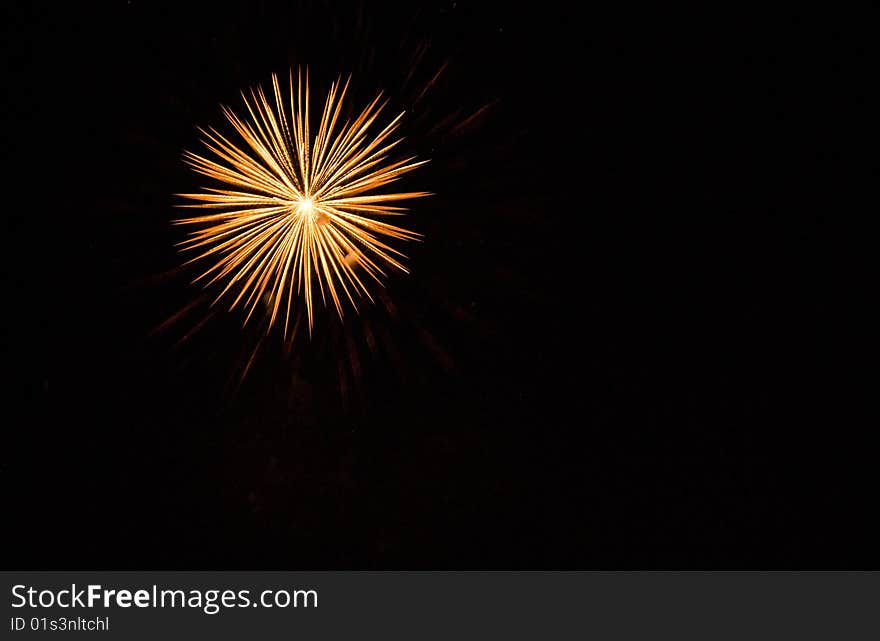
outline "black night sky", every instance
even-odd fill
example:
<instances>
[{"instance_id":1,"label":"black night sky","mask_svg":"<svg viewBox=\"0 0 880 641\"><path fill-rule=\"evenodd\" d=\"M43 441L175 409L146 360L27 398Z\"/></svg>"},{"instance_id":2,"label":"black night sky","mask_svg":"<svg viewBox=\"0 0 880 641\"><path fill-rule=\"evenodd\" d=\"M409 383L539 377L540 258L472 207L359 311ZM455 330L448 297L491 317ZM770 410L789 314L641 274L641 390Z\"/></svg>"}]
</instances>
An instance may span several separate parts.
<instances>
[{"instance_id":1,"label":"black night sky","mask_svg":"<svg viewBox=\"0 0 880 641\"><path fill-rule=\"evenodd\" d=\"M334 2L167 3L125 0L84 9L34 2L5 7L4 335L7 405L1 452L4 565L25 569L321 569L858 568L877 564L866 526L868 475L859 425L845 400L847 347L828 336L844 293L832 280L833 251L827 247L836 191L832 175L815 167L839 141L816 117L832 100L814 79L837 69L830 53L842 44L794 14L583 8L574 3ZM183 149L198 149L197 127L223 124L218 105L240 106L238 91L305 64L320 95L338 74L353 74L353 101L360 106L382 88L405 117L406 149L432 161L403 182L437 195L414 204L407 223L426 239L406 248L413 274L390 278L382 302L343 322L322 309L313 338L300 334L291 347L222 307L211 308L174 248L184 232L172 226L178 194L205 184L180 161Z\"/></svg>"}]
</instances>

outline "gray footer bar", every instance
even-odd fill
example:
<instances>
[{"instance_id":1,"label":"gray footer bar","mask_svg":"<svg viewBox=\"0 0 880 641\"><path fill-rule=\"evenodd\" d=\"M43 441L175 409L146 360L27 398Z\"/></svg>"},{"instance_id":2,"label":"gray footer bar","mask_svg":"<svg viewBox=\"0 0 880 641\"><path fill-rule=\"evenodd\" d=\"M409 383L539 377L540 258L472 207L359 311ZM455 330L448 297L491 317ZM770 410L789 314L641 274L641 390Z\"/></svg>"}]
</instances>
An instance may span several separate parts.
<instances>
[{"instance_id":1,"label":"gray footer bar","mask_svg":"<svg viewBox=\"0 0 880 641\"><path fill-rule=\"evenodd\" d=\"M877 573L853 572L377 572L0 572L4 597L3 639L58 638L70 632L119 639L324 639L376 638L387 639L463 638L498 639L672 638L681 639L880 638L877 613L880 582Z\"/></svg>"}]
</instances>

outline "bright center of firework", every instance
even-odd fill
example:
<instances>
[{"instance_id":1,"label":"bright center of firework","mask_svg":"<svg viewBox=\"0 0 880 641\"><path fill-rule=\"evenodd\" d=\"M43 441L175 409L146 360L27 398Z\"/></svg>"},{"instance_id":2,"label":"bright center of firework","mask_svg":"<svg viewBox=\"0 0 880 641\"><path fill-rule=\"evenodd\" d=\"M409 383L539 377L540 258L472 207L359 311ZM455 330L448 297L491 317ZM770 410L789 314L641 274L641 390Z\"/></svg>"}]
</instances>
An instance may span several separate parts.
<instances>
[{"instance_id":1,"label":"bright center of firework","mask_svg":"<svg viewBox=\"0 0 880 641\"><path fill-rule=\"evenodd\" d=\"M312 198L308 197L298 202L297 210L304 215L311 217L315 216L315 207Z\"/></svg>"},{"instance_id":2,"label":"bright center of firework","mask_svg":"<svg viewBox=\"0 0 880 641\"><path fill-rule=\"evenodd\" d=\"M320 224L324 221L325 217L320 211L311 197L307 197L300 200L296 201L295 210L295 214L306 222L312 224Z\"/></svg>"}]
</instances>

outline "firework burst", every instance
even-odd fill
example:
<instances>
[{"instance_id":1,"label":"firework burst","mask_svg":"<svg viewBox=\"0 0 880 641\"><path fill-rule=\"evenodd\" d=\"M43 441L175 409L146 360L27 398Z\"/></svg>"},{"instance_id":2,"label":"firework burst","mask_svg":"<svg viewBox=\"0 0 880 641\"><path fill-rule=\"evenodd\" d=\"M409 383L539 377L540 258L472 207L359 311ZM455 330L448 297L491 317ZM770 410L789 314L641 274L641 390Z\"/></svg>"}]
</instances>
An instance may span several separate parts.
<instances>
[{"instance_id":1,"label":"firework burst","mask_svg":"<svg viewBox=\"0 0 880 641\"><path fill-rule=\"evenodd\" d=\"M376 133L373 126L386 105L380 93L357 117L341 122L340 115L350 80L331 84L315 135L310 133L308 76L290 74L286 95L276 74L272 76L271 98L259 86L242 95L247 113L243 118L224 106L222 111L241 139L236 143L214 129L201 130L208 157L185 151L184 159L196 172L222 183L223 187L205 187L201 193L179 194L192 202L180 207L216 210L210 214L178 219L174 224L198 226L178 247L198 253L186 263L213 261L195 280L206 286L221 284L215 303L227 295L232 299L230 308L244 307L246 324L262 300L267 306L270 330L282 316L285 334L298 298L304 303L311 333L316 301L331 299L341 318L345 299L357 310L358 299L371 298L368 283L382 283L388 267L406 271L403 254L385 241L389 239L416 240L420 235L378 219L405 213L400 201L431 195L427 192L374 193L426 162L409 157L391 162L389 153L403 140L393 137L402 119L402 113Z\"/></svg>"}]
</instances>

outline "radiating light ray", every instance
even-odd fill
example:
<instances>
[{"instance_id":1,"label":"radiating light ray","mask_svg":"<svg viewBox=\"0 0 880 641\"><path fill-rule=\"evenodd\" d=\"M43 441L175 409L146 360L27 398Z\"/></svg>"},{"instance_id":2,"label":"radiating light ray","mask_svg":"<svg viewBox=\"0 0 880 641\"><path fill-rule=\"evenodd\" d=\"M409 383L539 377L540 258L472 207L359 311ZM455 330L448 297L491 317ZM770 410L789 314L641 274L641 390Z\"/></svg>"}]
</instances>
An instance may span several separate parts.
<instances>
[{"instance_id":1,"label":"radiating light ray","mask_svg":"<svg viewBox=\"0 0 880 641\"><path fill-rule=\"evenodd\" d=\"M195 255L186 263L213 261L193 282L220 287L215 303L228 294L233 299L229 309L244 308L246 324L262 301L266 303L270 328L283 317L285 337L297 300L304 302L310 333L314 322L314 308L318 297L326 305L329 297L341 318L346 299L356 310L359 299L372 299L367 283L381 283L389 266L407 272L404 254L381 238L406 241L419 239L421 235L375 217L401 216L408 210L397 202L427 196L429 192L374 193L427 162L411 156L391 162L389 154L403 139L392 139L400 124L402 113L376 133L370 133L387 103L380 94L354 119L341 119L342 107L351 80L333 82L327 95L314 136L310 133L308 74L290 73L286 89L274 73L268 97L261 86L242 93L246 118L223 106L223 113L241 140L238 144L213 128L201 131L208 155L184 152L184 160L193 170L224 185L181 196L193 202L178 206L215 211L173 221L177 224L198 226L178 247Z\"/></svg>"}]
</instances>

